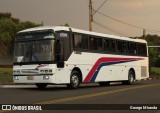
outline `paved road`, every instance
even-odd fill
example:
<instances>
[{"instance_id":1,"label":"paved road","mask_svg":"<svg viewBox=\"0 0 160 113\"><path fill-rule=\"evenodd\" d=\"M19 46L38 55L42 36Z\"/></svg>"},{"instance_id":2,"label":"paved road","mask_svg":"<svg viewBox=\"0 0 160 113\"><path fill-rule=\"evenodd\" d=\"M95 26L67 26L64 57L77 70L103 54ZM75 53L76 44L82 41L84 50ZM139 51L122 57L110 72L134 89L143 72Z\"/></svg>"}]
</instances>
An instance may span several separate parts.
<instances>
[{"instance_id":1,"label":"paved road","mask_svg":"<svg viewBox=\"0 0 160 113\"><path fill-rule=\"evenodd\" d=\"M65 86L59 87L51 86L44 90L40 90L33 86L18 86L14 87L10 86L1 86L0 89L0 104L95 104L99 107L99 104L147 104L160 104L160 79L156 80L137 81L134 85L128 85L114 84L110 86L102 87L98 86L97 84L93 85L86 86L82 86L78 89L74 90L68 90ZM48 112L55 113L73 113L79 113L83 112L92 113L92 112L97 113L102 112L104 113L109 112L120 112L124 113L133 112L137 113L138 111L121 111L123 110L117 111L94 110L90 110L84 111L85 110L77 111L73 110L69 111L64 110L60 110L54 111L56 110L52 111L48 111ZM140 113L160 113L160 111L147 110L139 111ZM10 111L13 113L17 113L17 111ZM37 113L40 111L33 111L33 113ZM23 111L24 113L28 111ZM4 111L0 111L0 113L2 112ZM97 106L92 106L95 107ZM41 111L44 112L46 111Z\"/></svg>"}]
</instances>

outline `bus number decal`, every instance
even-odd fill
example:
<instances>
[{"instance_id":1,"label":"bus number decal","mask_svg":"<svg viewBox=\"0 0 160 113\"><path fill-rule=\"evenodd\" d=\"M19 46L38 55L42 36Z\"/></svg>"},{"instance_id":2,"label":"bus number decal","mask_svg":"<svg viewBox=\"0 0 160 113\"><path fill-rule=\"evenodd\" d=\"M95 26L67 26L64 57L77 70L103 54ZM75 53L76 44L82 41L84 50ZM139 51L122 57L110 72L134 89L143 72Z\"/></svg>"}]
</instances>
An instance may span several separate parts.
<instances>
[{"instance_id":1,"label":"bus number decal","mask_svg":"<svg viewBox=\"0 0 160 113\"><path fill-rule=\"evenodd\" d=\"M68 38L66 37L68 37L68 34L66 33L60 33L60 37Z\"/></svg>"}]
</instances>

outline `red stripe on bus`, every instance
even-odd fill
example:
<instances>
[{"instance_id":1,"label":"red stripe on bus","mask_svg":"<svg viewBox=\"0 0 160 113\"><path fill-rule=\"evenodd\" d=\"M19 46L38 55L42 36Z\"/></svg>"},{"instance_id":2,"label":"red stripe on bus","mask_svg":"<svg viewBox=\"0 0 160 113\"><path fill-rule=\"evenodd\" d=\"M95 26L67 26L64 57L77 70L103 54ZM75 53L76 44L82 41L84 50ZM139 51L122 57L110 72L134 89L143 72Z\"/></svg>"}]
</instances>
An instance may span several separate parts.
<instances>
[{"instance_id":1,"label":"red stripe on bus","mask_svg":"<svg viewBox=\"0 0 160 113\"><path fill-rule=\"evenodd\" d=\"M104 63L109 62L113 62L126 61L130 61L135 60L133 61L138 60L142 60L142 58L113 58L109 57L105 58L107 57L103 57L99 59L98 59L90 71L86 77L83 82L89 82L96 71L98 67L100 64L106 62Z\"/></svg>"}]
</instances>

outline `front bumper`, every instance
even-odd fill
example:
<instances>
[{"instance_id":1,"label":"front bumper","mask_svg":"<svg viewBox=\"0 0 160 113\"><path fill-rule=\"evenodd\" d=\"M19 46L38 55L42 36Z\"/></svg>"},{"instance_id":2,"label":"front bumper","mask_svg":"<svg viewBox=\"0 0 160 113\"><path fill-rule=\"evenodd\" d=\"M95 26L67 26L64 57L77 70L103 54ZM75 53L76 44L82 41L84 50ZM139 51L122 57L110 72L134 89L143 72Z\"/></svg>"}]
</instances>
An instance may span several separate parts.
<instances>
[{"instance_id":1,"label":"front bumper","mask_svg":"<svg viewBox=\"0 0 160 113\"><path fill-rule=\"evenodd\" d=\"M13 75L13 82L16 83L55 83L56 79L55 81L55 77L54 74L47 74L45 75Z\"/></svg>"}]
</instances>

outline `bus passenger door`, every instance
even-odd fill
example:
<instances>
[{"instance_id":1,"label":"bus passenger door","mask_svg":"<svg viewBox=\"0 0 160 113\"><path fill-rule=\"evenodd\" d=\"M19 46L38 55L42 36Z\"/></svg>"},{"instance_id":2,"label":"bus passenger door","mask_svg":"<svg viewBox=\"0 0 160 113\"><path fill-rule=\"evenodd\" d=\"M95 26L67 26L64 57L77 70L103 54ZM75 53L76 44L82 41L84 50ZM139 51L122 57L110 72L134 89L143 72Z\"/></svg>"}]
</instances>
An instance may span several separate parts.
<instances>
[{"instance_id":1,"label":"bus passenger door","mask_svg":"<svg viewBox=\"0 0 160 113\"><path fill-rule=\"evenodd\" d=\"M64 61L67 61L71 54L71 38L69 34L69 32L63 31L58 31L60 32L56 32L56 49L57 53L56 51L57 63L57 67L62 68L64 67Z\"/></svg>"},{"instance_id":2,"label":"bus passenger door","mask_svg":"<svg viewBox=\"0 0 160 113\"><path fill-rule=\"evenodd\" d=\"M63 68L64 66L64 54L63 47L64 49L63 44L63 40L57 40L56 43L56 55L57 67L59 68Z\"/></svg>"}]
</instances>

